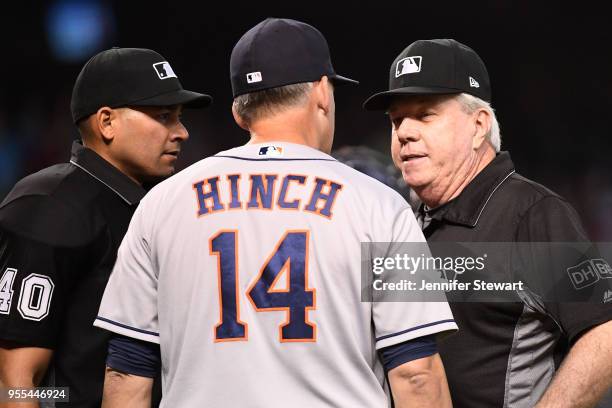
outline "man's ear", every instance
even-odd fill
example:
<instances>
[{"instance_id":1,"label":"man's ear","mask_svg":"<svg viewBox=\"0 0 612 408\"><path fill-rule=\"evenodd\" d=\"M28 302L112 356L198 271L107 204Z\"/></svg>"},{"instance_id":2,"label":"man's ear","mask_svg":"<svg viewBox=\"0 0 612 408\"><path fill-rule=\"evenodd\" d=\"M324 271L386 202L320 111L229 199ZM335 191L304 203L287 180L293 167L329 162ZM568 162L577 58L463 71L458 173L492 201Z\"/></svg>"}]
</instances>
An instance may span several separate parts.
<instances>
[{"instance_id":1,"label":"man's ear","mask_svg":"<svg viewBox=\"0 0 612 408\"><path fill-rule=\"evenodd\" d=\"M100 108L94 115L94 122L93 127L98 131L100 135L105 144L109 144L116 137L117 131L117 127L118 111L109 107L105 106Z\"/></svg>"},{"instance_id":2,"label":"man's ear","mask_svg":"<svg viewBox=\"0 0 612 408\"><path fill-rule=\"evenodd\" d=\"M326 115L330 111L333 91L333 87L330 82L327 76L323 76L319 81L313 83L313 91L316 97L317 108L322 109Z\"/></svg>"},{"instance_id":3,"label":"man's ear","mask_svg":"<svg viewBox=\"0 0 612 408\"><path fill-rule=\"evenodd\" d=\"M473 149L478 150L486 140L486 136L489 132L491 128L491 117L490 112L482 108L473 113L474 117L475 132L473 138Z\"/></svg>"},{"instance_id":4,"label":"man's ear","mask_svg":"<svg viewBox=\"0 0 612 408\"><path fill-rule=\"evenodd\" d=\"M239 115L235 109L235 107L232 103L232 112L235 122L243 129L247 131L249 131L249 127L245 120Z\"/></svg>"}]
</instances>

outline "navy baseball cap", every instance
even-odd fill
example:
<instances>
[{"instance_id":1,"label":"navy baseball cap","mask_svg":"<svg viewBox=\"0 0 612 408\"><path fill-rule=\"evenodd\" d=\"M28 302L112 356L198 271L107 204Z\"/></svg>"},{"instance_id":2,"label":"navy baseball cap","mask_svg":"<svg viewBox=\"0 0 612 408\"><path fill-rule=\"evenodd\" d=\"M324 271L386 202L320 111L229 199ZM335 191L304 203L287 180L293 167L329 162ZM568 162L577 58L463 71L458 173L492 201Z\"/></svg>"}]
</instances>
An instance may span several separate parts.
<instances>
[{"instance_id":1,"label":"navy baseball cap","mask_svg":"<svg viewBox=\"0 0 612 408\"><path fill-rule=\"evenodd\" d=\"M488 73L483 61L471 48L452 39L417 40L402 51L391 65L389 81L389 90L375 94L366 100L363 105L366 110L387 110L393 97L404 95L468 93L486 101L491 102L491 87Z\"/></svg>"},{"instance_id":2,"label":"navy baseball cap","mask_svg":"<svg viewBox=\"0 0 612 408\"><path fill-rule=\"evenodd\" d=\"M327 76L335 85L346 84L358 84L357 81L336 74L332 64L328 44L322 33L312 26L302 22L290 19L268 18L246 32L237 43L232 51L230 63L230 78L234 97L244 94L292 84L318 81L323 76Z\"/></svg>"},{"instance_id":3,"label":"navy baseball cap","mask_svg":"<svg viewBox=\"0 0 612 408\"><path fill-rule=\"evenodd\" d=\"M75 124L84 118L94 113L102 106L108 106L114 108L125 106L168 106L181 104L187 107L195 108L208 106L212 102L212 98L208 95L190 91L184 89L175 73L165 58L153 50L137 48L121 48L115 47L101 52L94 56L85 64L77 78L72 92L71 109L73 120Z\"/></svg>"}]
</instances>

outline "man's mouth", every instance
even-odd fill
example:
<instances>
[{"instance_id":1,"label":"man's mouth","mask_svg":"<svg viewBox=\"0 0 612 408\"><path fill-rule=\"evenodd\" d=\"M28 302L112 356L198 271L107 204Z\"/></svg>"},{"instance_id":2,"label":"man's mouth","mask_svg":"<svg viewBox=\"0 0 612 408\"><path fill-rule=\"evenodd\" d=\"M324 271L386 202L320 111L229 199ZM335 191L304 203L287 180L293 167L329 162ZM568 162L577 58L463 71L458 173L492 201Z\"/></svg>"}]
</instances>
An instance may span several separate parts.
<instances>
[{"instance_id":1,"label":"man's mouth","mask_svg":"<svg viewBox=\"0 0 612 408\"><path fill-rule=\"evenodd\" d=\"M402 161L407 162L416 160L422 158L427 157L428 156L424 153L411 153L407 154L402 154L401 157Z\"/></svg>"}]
</instances>

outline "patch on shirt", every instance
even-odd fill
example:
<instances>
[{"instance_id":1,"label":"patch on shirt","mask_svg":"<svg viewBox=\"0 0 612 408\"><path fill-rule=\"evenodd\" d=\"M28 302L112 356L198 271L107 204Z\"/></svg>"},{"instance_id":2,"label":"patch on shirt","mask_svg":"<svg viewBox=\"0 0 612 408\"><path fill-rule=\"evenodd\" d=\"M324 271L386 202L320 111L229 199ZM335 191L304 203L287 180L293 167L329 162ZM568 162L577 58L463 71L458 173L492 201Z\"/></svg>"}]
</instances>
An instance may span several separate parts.
<instances>
[{"instance_id":1,"label":"patch on shirt","mask_svg":"<svg viewBox=\"0 0 612 408\"><path fill-rule=\"evenodd\" d=\"M603 259L591 259L582 262L574 266L567 269L568 274L572 283L577 290L583 289L596 283L601 279L608 279L612 278L612 267Z\"/></svg>"},{"instance_id":2,"label":"patch on shirt","mask_svg":"<svg viewBox=\"0 0 612 408\"><path fill-rule=\"evenodd\" d=\"M271 146L264 146L259 149L259 156L269 156L267 157L274 156L282 156L283 154L283 148L279 146L275 146L269 145Z\"/></svg>"}]
</instances>

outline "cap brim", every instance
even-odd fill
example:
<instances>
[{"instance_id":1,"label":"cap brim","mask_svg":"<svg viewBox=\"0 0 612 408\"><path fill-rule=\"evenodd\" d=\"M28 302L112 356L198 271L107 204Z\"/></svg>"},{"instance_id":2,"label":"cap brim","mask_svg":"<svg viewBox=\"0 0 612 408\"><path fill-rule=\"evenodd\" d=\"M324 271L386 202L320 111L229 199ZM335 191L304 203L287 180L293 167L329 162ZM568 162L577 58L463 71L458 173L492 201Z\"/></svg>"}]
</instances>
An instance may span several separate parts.
<instances>
[{"instance_id":1,"label":"cap brim","mask_svg":"<svg viewBox=\"0 0 612 408\"><path fill-rule=\"evenodd\" d=\"M440 94L457 94L465 91L451 88L418 87L414 86L410 87L399 88L383 92L377 93L369 97L363 104L363 108L370 111L383 110L387 110L393 98L399 96L417 95Z\"/></svg>"},{"instance_id":2,"label":"cap brim","mask_svg":"<svg viewBox=\"0 0 612 408\"><path fill-rule=\"evenodd\" d=\"M329 77L334 85L336 86L349 85L358 85L359 83L358 81L342 76L335 74L334 75L330 75Z\"/></svg>"},{"instance_id":3,"label":"cap brim","mask_svg":"<svg viewBox=\"0 0 612 408\"><path fill-rule=\"evenodd\" d=\"M176 90L149 98L131 102L130 105L141 106L163 106L182 105L187 108L203 108L209 106L212 102L212 97L208 95L186 90Z\"/></svg>"}]
</instances>

